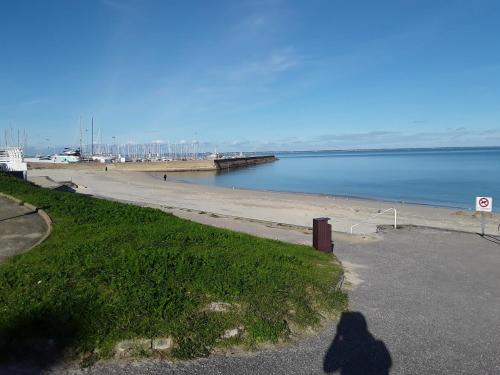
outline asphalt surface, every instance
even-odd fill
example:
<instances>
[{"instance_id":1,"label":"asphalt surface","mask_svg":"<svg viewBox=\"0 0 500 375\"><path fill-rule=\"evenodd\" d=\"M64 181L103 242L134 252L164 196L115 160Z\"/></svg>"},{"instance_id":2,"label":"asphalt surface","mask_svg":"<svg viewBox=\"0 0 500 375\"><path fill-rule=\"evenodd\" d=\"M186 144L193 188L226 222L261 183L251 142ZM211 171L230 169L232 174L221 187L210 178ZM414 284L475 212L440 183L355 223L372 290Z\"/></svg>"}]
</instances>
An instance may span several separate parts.
<instances>
[{"instance_id":1,"label":"asphalt surface","mask_svg":"<svg viewBox=\"0 0 500 375\"><path fill-rule=\"evenodd\" d=\"M132 363L120 362L103 362L87 370L52 369L51 373L122 374L311 374L338 373L346 375L373 374L500 374L500 240L494 237L484 238L478 235L419 228L404 228L397 230L392 229L382 234L382 240L368 243L348 243L337 240L335 252L351 272L350 309L352 313L345 314L340 321L326 328L321 334L308 338L288 347L245 354L212 355L208 358L193 361L172 363L166 361L152 360ZM15 367L4 368L4 373L14 373Z\"/></svg>"},{"instance_id":2,"label":"asphalt surface","mask_svg":"<svg viewBox=\"0 0 500 375\"><path fill-rule=\"evenodd\" d=\"M31 210L8 199L0 196L0 262L12 256L28 250L40 240L46 233L48 229L47 225L36 212Z\"/></svg>"}]
</instances>

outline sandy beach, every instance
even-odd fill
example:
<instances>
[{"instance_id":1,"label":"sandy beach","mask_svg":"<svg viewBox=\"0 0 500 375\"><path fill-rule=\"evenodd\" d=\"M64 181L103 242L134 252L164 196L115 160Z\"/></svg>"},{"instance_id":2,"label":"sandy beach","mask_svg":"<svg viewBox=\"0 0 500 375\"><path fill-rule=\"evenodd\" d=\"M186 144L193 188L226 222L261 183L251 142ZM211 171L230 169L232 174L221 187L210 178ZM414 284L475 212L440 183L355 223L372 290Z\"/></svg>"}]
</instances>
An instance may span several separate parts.
<instances>
[{"instance_id":1,"label":"sandy beach","mask_svg":"<svg viewBox=\"0 0 500 375\"><path fill-rule=\"evenodd\" d=\"M173 181L166 182L154 175L140 172L67 170L63 169L40 169L29 171L29 179L42 186L55 185L47 177L55 181L71 181L78 186L76 192L160 208L194 220L211 224L218 219L225 218L232 222L236 219L246 219L309 228L312 224L312 219L316 217L330 217L333 231L349 233L352 225L363 222L354 228L354 234L375 234L379 225L391 226L394 222L394 215L392 211L373 217L378 213L390 208L397 209L399 225L414 225L476 233L480 231L480 219L475 212L462 210L416 205L318 195L232 189L191 184ZM486 234L498 234L500 218L496 213L487 217ZM233 229L235 225L222 225Z\"/></svg>"}]
</instances>

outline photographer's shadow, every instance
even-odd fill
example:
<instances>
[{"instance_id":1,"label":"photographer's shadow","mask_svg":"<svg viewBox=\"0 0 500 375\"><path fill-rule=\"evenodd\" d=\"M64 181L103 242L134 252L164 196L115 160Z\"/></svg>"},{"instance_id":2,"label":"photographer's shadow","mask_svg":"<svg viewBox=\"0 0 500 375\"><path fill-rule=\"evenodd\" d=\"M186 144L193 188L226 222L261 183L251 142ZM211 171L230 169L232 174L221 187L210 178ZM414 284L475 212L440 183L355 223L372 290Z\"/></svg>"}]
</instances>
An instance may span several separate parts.
<instances>
[{"instance_id":1,"label":"photographer's shadow","mask_svg":"<svg viewBox=\"0 0 500 375\"><path fill-rule=\"evenodd\" d=\"M323 368L326 373L338 372L342 375L388 375L392 364L392 360L389 352L385 344L381 341L376 339L369 331L365 317L359 312L344 312L337 326L337 331L334 339L324 358Z\"/></svg>"}]
</instances>

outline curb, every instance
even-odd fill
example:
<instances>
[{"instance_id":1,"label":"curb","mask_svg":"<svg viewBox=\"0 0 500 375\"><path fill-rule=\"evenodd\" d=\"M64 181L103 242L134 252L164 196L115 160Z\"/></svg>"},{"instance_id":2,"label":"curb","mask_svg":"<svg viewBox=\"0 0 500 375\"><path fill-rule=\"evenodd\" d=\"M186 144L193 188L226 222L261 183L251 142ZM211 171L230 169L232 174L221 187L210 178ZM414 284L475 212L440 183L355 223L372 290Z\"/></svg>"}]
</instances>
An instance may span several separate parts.
<instances>
[{"instance_id":1,"label":"curb","mask_svg":"<svg viewBox=\"0 0 500 375\"><path fill-rule=\"evenodd\" d=\"M8 199L33 211L37 213L40 218L45 222L47 226L47 230L45 234L32 246L24 251L26 252L31 250L40 244L48 238L52 231L52 221L49 215L43 210L35 206L7 194L0 192L0 196Z\"/></svg>"}]
</instances>

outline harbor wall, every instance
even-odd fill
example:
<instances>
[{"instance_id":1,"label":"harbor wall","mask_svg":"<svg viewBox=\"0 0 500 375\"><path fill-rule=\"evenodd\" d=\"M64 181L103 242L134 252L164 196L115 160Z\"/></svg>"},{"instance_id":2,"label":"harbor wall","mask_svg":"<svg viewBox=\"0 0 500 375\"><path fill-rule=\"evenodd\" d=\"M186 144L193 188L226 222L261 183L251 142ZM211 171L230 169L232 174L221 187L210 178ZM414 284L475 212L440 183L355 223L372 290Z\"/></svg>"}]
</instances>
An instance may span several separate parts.
<instances>
[{"instance_id":1,"label":"harbor wall","mask_svg":"<svg viewBox=\"0 0 500 375\"><path fill-rule=\"evenodd\" d=\"M162 172L204 171L214 171L220 169L228 169L241 167L270 162L276 160L275 156L264 156L246 157L227 159L205 160L179 160L160 162L141 162L111 163L107 164L95 162L67 163L68 164L56 163L28 162L28 169L60 169L83 170L103 170L107 168L110 171Z\"/></svg>"},{"instance_id":2,"label":"harbor wall","mask_svg":"<svg viewBox=\"0 0 500 375\"><path fill-rule=\"evenodd\" d=\"M265 156L242 157L238 158L224 159L218 159L214 160L215 163L218 169L227 169L243 167L259 164L271 162L275 161L276 157L273 155L263 155Z\"/></svg>"},{"instance_id":3,"label":"harbor wall","mask_svg":"<svg viewBox=\"0 0 500 375\"><path fill-rule=\"evenodd\" d=\"M184 161L180 160L173 160L175 161L157 162L138 162L116 163L110 163L88 162L61 164L63 163L42 163L38 162L34 163L28 163L29 169L60 169L83 170L103 170L107 168L110 171L131 171L150 172L199 171L216 170L217 168L213 160L188 160Z\"/></svg>"}]
</instances>

